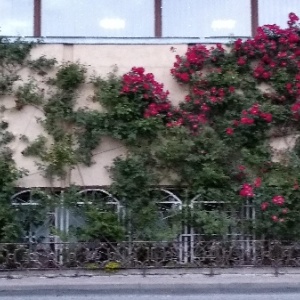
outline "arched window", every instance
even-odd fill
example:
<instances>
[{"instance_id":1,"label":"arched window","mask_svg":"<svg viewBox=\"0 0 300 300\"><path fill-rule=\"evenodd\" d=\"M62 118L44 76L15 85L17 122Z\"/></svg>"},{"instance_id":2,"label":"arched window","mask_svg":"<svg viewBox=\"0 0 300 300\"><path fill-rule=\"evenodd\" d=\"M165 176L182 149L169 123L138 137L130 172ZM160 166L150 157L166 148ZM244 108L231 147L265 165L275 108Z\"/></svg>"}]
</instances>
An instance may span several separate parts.
<instances>
[{"instance_id":1,"label":"arched window","mask_svg":"<svg viewBox=\"0 0 300 300\"><path fill-rule=\"evenodd\" d=\"M49 242L53 242L54 237L52 233L52 229L54 229L56 225L56 216L54 208L50 208L49 203L49 196L45 193L41 191L33 190L25 190L14 194L11 198L11 202L17 213L23 233L20 238L22 242L34 243Z\"/></svg>"},{"instance_id":2,"label":"arched window","mask_svg":"<svg viewBox=\"0 0 300 300\"><path fill-rule=\"evenodd\" d=\"M176 214L182 209L182 202L178 196L177 196L172 192L168 190L164 189L158 189L160 197L156 201L161 218L161 219L166 221L171 218Z\"/></svg>"},{"instance_id":3,"label":"arched window","mask_svg":"<svg viewBox=\"0 0 300 300\"><path fill-rule=\"evenodd\" d=\"M123 210L119 201L109 193L103 189L86 189L77 193L76 201L77 200L76 206L68 208L66 216L66 230L70 238L78 240L116 240L122 238L122 233L125 234L122 225Z\"/></svg>"},{"instance_id":4,"label":"arched window","mask_svg":"<svg viewBox=\"0 0 300 300\"><path fill-rule=\"evenodd\" d=\"M181 213L182 207L182 202L180 198L173 192L166 189L157 189L154 190L156 198L156 203L159 215L157 222L157 230L162 233L162 240L165 239L169 240L173 238L173 239L177 239L181 235L182 231Z\"/></svg>"}]
</instances>

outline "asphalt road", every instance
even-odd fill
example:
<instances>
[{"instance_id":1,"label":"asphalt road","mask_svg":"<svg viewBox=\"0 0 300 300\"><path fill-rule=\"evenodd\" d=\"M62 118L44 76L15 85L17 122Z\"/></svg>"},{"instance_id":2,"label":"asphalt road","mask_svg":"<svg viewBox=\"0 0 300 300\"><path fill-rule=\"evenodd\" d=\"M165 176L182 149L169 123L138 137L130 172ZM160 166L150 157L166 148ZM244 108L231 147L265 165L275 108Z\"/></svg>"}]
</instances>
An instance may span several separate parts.
<instances>
[{"instance_id":1,"label":"asphalt road","mask_svg":"<svg viewBox=\"0 0 300 300\"><path fill-rule=\"evenodd\" d=\"M31 295L26 292L22 295L16 295L8 293L5 295L0 293L0 300L35 300L39 299L50 300L97 300L153 300L200 300L300 300L300 293L265 293L243 294L233 294L229 293L223 294L196 294L178 295L163 293L145 294L141 293L123 294L122 293L116 294L112 294L106 295L102 293L83 293L75 294L60 290L61 291L57 292L53 291L42 295Z\"/></svg>"}]
</instances>

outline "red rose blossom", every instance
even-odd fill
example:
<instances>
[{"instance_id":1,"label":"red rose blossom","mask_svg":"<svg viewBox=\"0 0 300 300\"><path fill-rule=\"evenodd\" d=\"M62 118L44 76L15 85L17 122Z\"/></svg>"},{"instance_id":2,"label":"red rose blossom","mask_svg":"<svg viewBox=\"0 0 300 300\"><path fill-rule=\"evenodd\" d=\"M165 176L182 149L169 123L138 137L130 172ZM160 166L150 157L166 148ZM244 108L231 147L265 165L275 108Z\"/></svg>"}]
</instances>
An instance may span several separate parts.
<instances>
[{"instance_id":1,"label":"red rose blossom","mask_svg":"<svg viewBox=\"0 0 300 300\"><path fill-rule=\"evenodd\" d=\"M235 87L234 86L230 86L228 89L230 93L233 93L235 91Z\"/></svg>"},{"instance_id":2,"label":"red rose blossom","mask_svg":"<svg viewBox=\"0 0 300 300\"><path fill-rule=\"evenodd\" d=\"M254 182L254 187L258 188L259 187L260 187L262 183L262 179L259 177L257 177Z\"/></svg>"},{"instance_id":3,"label":"red rose blossom","mask_svg":"<svg viewBox=\"0 0 300 300\"><path fill-rule=\"evenodd\" d=\"M237 60L237 64L240 66L242 66L246 64L246 59L242 57L241 57Z\"/></svg>"},{"instance_id":4,"label":"red rose blossom","mask_svg":"<svg viewBox=\"0 0 300 300\"><path fill-rule=\"evenodd\" d=\"M275 196L272 198L272 203L278 206L280 206L284 205L285 201L284 197L279 195Z\"/></svg>"},{"instance_id":5,"label":"red rose blossom","mask_svg":"<svg viewBox=\"0 0 300 300\"><path fill-rule=\"evenodd\" d=\"M239 196L246 197L254 197L254 194L252 185L251 185L247 183L244 183L242 187L239 194L241 195Z\"/></svg>"},{"instance_id":6,"label":"red rose blossom","mask_svg":"<svg viewBox=\"0 0 300 300\"><path fill-rule=\"evenodd\" d=\"M269 204L268 202L264 202L262 203L261 204L261 210L264 211L268 208Z\"/></svg>"},{"instance_id":7,"label":"red rose blossom","mask_svg":"<svg viewBox=\"0 0 300 300\"><path fill-rule=\"evenodd\" d=\"M254 119L247 117L242 117L240 121L242 125L243 124L246 125L250 125L254 124Z\"/></svg>"},{"instance_id":8,"label":"red rose blossom","mask_svg":"<svg viewBox=\"0 0 300 300\"><path fill-rule=\"evenodd\" d=\"M242 165L239 165L238 167L239 171L245 171L246 169L246 167Z\"/></svg>"},{"instance_id":9,"label":"red rose blossom","mask_svg":"<svg viewBox=\"0 0 300 300\"><path fill-rule=\"evenodd\" d=\"M229 135L233 135L234 133L234 129L232 128L227 128L226 130L226 134Z\"/></svg>"},{"instance_id":10,"label":"red rose blossom","mask_svg":"<svg viewBox=\"0 0 300 300\"><path fill-rule=\"evenodd\" d=\"M260 117L266 121L267 123L271 123L273 118L272 114L270 113L262 113L261 112Z\"/></svg>"},{"instance_id":11,"label":"red rose blossom","mask_svg":"<svg viewBox=\"0 0 300 300\"><path fill-rule=\"evenodd\" d=\"M292 24L293 24L298 21L299 21L299 17L294 13L291 12L289 15L289 19Z\"/></svg>"},{"instance_id":12,"label":"red rose blossom","mask_svg":"<svg viewBox=\"0 0 300 300\"><path fill-rule=\"evenodd\" d=\"M254 104L249 110L249 113L253 115L258 115L260 113L259 106L258 104Z\"/></svg>"}]
</instances>

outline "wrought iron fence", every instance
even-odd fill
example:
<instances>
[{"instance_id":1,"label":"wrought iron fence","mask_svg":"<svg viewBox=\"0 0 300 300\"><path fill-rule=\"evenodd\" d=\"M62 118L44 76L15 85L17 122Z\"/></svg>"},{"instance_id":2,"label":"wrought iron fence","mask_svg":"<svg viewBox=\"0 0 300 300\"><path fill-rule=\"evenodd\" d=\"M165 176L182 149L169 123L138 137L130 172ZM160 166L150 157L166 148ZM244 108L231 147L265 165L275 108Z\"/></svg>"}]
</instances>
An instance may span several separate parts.
<instances>
[{"instance_id":1,"label":"wrought iron fence","mask_svg":"<svg viewBox=\"0 0 300 300\"><path fill-rule=\"evenodd\" d=\"M152 268L229 268L250 266L257 267L272 267L276 269L283 267L300 267L300 242L253 240L231 240L229 241L198 241L188 247L182 242L146 242L140 241L115 243L107 242L63 243L46 243L0 244L0 270L14 270L77 269L114 271L125 269L139 268L143 269Z\"/></svg>"}]
</instances>

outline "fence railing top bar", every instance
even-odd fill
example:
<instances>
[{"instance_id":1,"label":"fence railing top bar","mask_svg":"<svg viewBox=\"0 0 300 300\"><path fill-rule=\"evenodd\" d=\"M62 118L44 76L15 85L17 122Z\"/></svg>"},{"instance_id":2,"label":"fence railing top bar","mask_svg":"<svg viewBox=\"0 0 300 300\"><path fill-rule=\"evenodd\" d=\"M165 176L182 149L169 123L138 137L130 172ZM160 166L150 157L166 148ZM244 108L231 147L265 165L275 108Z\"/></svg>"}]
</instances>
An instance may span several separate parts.
<instances>
[{"instance_id":1,"label":"fence railing top bar","mask_svg":"<svg viewBox=\"0 0 300 300\"><path fill-rule=\"evenodd\" d=\"M158 201L157 204L174 204L178 206L182 205L181 204L181 202L175 201Z\"/></svg>"},{"instance_id":2,"label":"fence railing top bar","mask_svg":"<svg viewBox=\"0 0 300 300\"><path fill-rule=\"evenodd\" d=\"M213 200L209 201L203 200L191 200L191 203L196 204L226 204L226 203L230 204L230 202L226 201L221 201Z\"/></svg>"},{"instance_id":3,"label":"fence railing top bar","mask_svg":"<svg viewBox=\"0 0 300 300\"><path fill-rule=\"evenodd\" d=\"M83 202L85 201L77 201L76 204L79 205L89 204L90 205L95 203L91 201ZM121 205L117 202L113 202L109 201L109 202L104 203L110 205L115 205L119 206Z\"/></svg>"},{"instance_id":4,"label":"fence railing top bar","mask_svg":"<svg viewBox=\"0 0 300 300\"><path fill-rule=\"evenodd\" d=\"M64 245L75 244L81 245L82 244L119 244L139 244L144 243L149 244L158 243L156 244L163 243L168 243L179 244L183 243L182 241L172 240L174 241L165 240L157 241L153 240L149 241L145 240L121 241L104 241L90 240L92 241L69 242L62 242L64 241L56 242L28 242L6 243L0 243L0 246L7 245L17 245L21 246L32 245L47 245L60 244ZM206 243L218 242L223 243L240 243L244 242L259 243L273 243L284 244L288 243L295 244L300 244L300 240L287 240L265 239L251 239L247 238L239 239L232 239L228 240L216 239L213 238L208 240L199 240L199 242ZM200 235L196 235L195 233L195 237L198 236L203 237Z\"/></svg>"},{"instance_id":5,"label":"fence railing top bar","mask_svg":"<svg viewBox=\"0 0 300 300\"><path fill-rule=\"evenodd\" d=\"M12 203L13 206L37 206L41 204L34 202L24 202L22 203Z\"/></svg>"}]
</instances>

